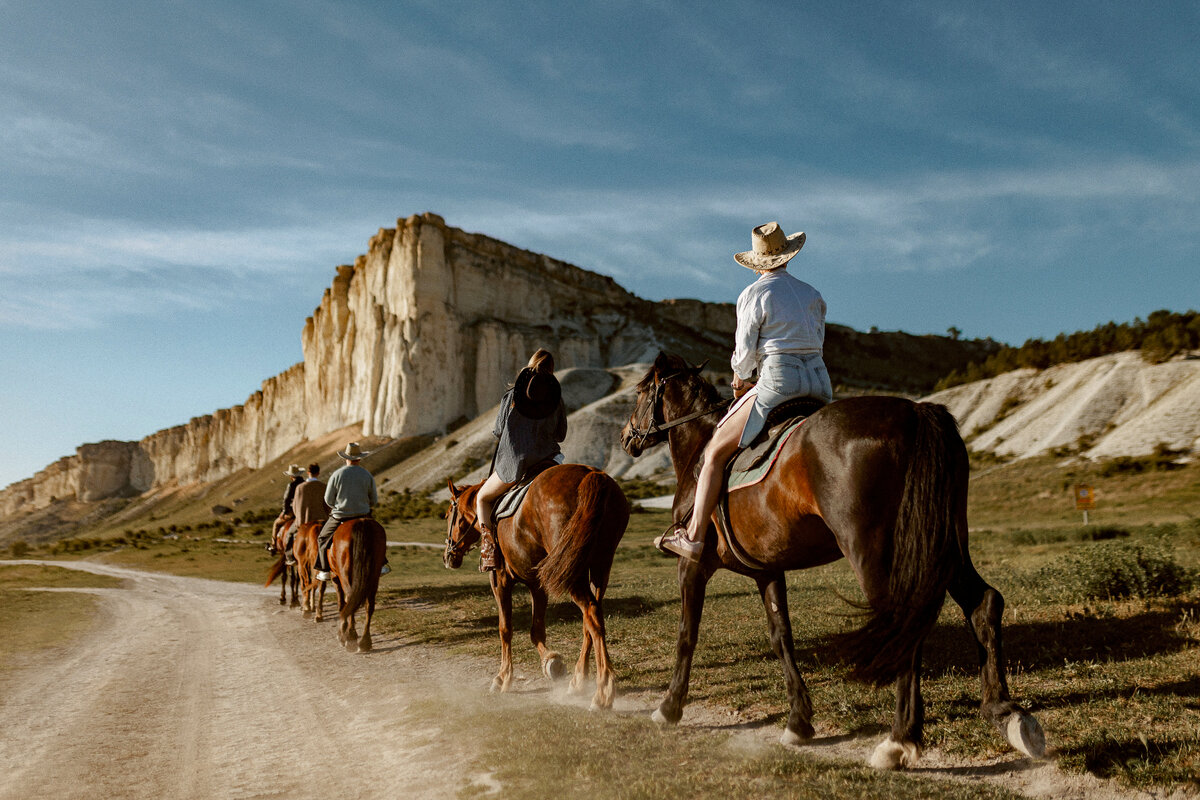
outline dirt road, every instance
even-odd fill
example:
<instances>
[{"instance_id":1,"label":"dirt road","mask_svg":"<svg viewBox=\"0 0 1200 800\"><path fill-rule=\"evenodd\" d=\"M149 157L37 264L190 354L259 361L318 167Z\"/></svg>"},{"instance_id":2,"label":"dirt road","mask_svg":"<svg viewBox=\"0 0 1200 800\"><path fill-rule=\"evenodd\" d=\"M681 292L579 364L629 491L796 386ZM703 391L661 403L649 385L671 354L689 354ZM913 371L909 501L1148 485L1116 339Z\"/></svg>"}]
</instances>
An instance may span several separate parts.
<instances>
[{"instance_id":1,"label":"dirt road","mask_svg":"<svg viewBox=\"0 0 1200 800\"><path fill-rule=\"evenodd\" d=\"M410 703L436 696L442 684L428 675L428 654L385 641L375 653L354 657L336 648L334 623L300 625L299 613L272 606L267 591L253 586L140 572L99 564L71 562L58 565L126 579L125 588L80 590L102 596L102 619L92 636L28 669L2 689L0 716L0 798L178 798L320 796L359 798L412 796L451 797L462 785L460 756L443 731L417 722L431 713L410 714Z\"/></svg>"},{"instance_id":2,"label":"dirt road","mask_svg":"<svg viewBox=\"0 0 1200 800\"><path fill-rule=\"evenodd\" d=\"M469 786L500 796L502 787L487 774L467 771L473 756L471 715L487 697L485 688L494 663L456 659L434 649L379 636L373 653L353 656L337 648L334 620L318 625L302 622L298 611L280 608L276 589L130 570L101 563L37 562L122 578L122 588L63 590L89 592L101 598L101 618L91 634L0 678L0 798L255 798L259 797L450 798ZM1032 797L1122 800L1162 796L1121 790L1111 782L1060 772L1052 762L1033 763L1011 752L988 763L956 763L928 750L916 772L932 779L989 782ZM774 745L780 732L776 727L738 724L727 710L690 705L682 723L729 731L732 746L752 753ZM876 741L847 737L827 720L805 752L864 764ZM657 693L619 694L617 710L648 716L659 699ZM552 692L529 702L568 702Z\"/></svg>"}]
</instances>

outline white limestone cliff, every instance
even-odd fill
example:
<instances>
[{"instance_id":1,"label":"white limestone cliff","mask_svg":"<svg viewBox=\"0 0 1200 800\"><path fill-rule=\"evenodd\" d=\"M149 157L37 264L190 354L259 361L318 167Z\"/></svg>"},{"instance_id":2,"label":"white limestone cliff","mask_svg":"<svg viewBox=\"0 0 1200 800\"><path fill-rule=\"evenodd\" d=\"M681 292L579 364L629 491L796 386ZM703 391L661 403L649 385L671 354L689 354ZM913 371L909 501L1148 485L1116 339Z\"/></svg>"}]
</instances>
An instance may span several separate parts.
<instances>
[{"instance_id":1,"label":"white limestone cliff","mask_svg":"<svg viewBox=\"0 0 1200 800\"><path fill-rule=\"evenodd\" d=\"M85 445L26 480L0 491L0 517L43 507L60 498L92 500L220 479L244 468L257 469L299 443L351 425L361 425L364 435L395 437L441 432L491 406L534 349L545 346L555 353L557 367L606 367L651 360L661 346L679 347L682 327L716 329L713 341L729 339L733 322L731 306L687 301L652 304L627 292L609 278L484 236L448 227L440 216L428 213L398 220L395 229L380 229L354 264L341 266L302 332L303 362L268 380L242 404L153 434L137 442L108 442Z\"/></svg>"}]
</instances>

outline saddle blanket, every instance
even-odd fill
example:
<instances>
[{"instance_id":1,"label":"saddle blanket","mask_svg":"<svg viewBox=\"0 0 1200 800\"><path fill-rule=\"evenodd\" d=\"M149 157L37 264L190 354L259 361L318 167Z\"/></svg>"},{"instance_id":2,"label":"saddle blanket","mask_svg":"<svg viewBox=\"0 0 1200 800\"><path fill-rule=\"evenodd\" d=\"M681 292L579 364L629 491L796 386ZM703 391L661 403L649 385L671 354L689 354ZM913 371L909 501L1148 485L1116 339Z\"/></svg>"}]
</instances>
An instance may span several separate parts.
<instances>
[{"instance_id":1,"label":"saddle blanket","mask_svg":"<svg viewBox=\"0 0 1200 800\"><path fill-rule=\"evenodd\" d=\"M754 485L763 480L770 471L786 443L807 417L800 417L783 426L781 430L761 446L748 448L738 453L730 467L727 490L729 492Z\"/></svg>"},{"instance_id":2,"label":"saddle blanket","mask_svg":"<svg viewBox=\"0 0 1200 800\"><path fill-rule=\"evenodd\" d=\"M526 495L532 483L532 478L506 491L497 502L494 508L493 514L495 521L515 515Z\"/></svg>"}]
</instances>

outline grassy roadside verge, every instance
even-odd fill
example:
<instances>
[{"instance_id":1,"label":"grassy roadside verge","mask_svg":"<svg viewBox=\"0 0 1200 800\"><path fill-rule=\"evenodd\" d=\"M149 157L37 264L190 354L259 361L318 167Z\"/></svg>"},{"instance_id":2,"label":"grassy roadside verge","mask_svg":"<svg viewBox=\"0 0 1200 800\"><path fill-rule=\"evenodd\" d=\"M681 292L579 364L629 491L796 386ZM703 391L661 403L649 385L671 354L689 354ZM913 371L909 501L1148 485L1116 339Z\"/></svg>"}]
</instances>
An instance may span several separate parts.
<instances>
[{"instance_id":1,"label":"grassy roadside verge","mask_svg":"<svg viewBox=\"0 0 1200 800\"><path fill-rule=\"evenodd\" d=\"M1095 546L1169 546L1180 565L1200 567L1200 524L1132 526L1094 543L1093 533L1071 525L992 529L973 534L972 551L982 574L1006 594L1005 642L1013 694L1038 713L1064 770L1090 773L1138 788L1194 786L1200 770L1200 693L1200 593L1195 589L1169 596L1076 599L1050 596L1040 581L1067 557ZM881 776L856 764L831 765L782 748L747 754L735 749L737 726L782 727L786 706L780 669L768 647L762 608L751 581L720 572L711 583L691 685L691 700L728 712L728 727L660 731L643 719L545 708L516 696L497 699L498 717L484 711L485 763L516 797L544 795L546 781L563 774L563 786L606 786L605 797L765 792L789 796L947 796L949 786L917 776ZM377 631L483 660L492 668L498 661L495 607L486 583L471 560L458 572L443 569L438 549L392 548L393 573L382 581ZM606 608L619 691L661 694L672 669L678 610L674 560L660 557L648 543L667 523L663 512L635 514L615 562ZM815 703L818 730L825 735L856 734L880 739L891 717L892 693L851 684L829 654L833 637L850 624L838 595L855 598L859 592L844 562L789 575L789 599L799 657ZM974 654L956 607L947 607L926 648L927 745L949 758L975 764L1009 755L1006 744L976 714L979 690ZM228 543L196 536L87 555L139 568L262 584L273 558L262 550L262 538ZM579 646L579 614L572 604L554 603L548 616L549 642L571 663ZM528 639L528 598L516 597L514 651L517 670L537 685L540 670ZM390 540L439 544L444 536L444 522L428 519L388 525ZM485 693L492 673L484 670L469 691ZM588 753L629 753L615 765ZM995 796L977 785L963 796Z\"/></svg>"},{"instance_id":2,"label":"grassy roadside verge","mask_svg":"<svg viewBox=\"0 0 1200 800\"><path fill-rule=\"evenodd\" d=\"M95 622L98 604L96 598L83 593L30 591L36 588L81 588L85 587L114 588L120 585L120 580L56 567L0 563L0 640L5 644L0 650L0 676L10 675L28 658L51 648L66 646L76 637L91 629Z\"/></svg>"}]
</instances>

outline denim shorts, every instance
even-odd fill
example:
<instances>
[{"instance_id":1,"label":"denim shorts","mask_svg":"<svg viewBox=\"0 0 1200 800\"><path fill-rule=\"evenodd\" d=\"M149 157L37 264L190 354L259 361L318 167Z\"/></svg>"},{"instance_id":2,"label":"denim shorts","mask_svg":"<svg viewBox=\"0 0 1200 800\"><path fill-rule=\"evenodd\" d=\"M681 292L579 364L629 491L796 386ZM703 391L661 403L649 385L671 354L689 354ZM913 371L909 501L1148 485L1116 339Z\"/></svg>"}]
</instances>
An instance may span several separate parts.
<instances>
[{"instance_id":1,"label":"denim shorts","mask_svg":"<svg viewBox=\"0 0 1200 800\"><path fill-rule=\"evenodd\" d=\"M765 425L767 414L784 401L801 397L815 397L827 402L833 401L831 382L821 354L817 353L803 354L784 353L766 356L759 365L759 377L756 385L730 410L730 414L744 402L754 402L738 445L745 448L759 433Z\"/></svg>"}]
</instances>

